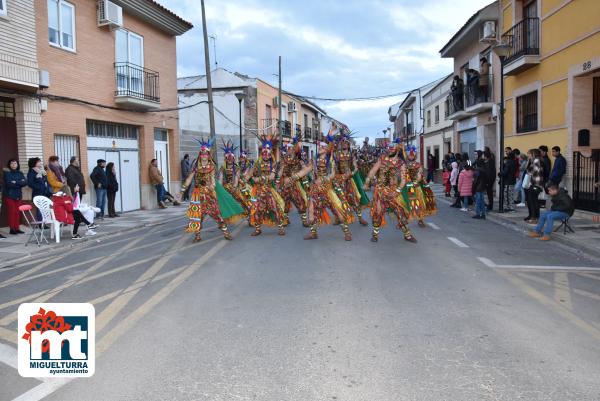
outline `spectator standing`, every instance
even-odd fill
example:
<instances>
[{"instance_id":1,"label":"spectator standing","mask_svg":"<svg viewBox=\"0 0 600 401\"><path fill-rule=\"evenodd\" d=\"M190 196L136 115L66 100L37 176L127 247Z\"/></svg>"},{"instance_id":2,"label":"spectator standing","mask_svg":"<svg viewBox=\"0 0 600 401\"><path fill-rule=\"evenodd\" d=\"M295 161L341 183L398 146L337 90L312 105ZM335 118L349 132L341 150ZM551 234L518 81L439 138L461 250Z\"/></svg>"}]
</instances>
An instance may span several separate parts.
<instances>
[{"instance_id":1,"label":"spectator standing","mask_svg":"<svg viewBox=\"0 0 600 401\"><path fill-rule=\"evenodd\" d=\"M531 149L528 153L529 160L527 170L527 175L530 177L523 179L526 181L525 188L528 211L528 215L524 220L530 224L537 224L540 216L540 206L538 200L539 196L544 190L544 185L543 170L541 158L541 153L539 149Z\"/></svg>"},{"instance_id":2,"label":"spectator standing","mask_svg":"<svg viewBox=\"0 0 600 401\"><path fill-rule=\"evenodd\" d=\"M42 196L50 198L52 195L52 191L47 179L47 173L40 158L30 158L28 161L27 185L32 189L32 199L38 196ZM36 209L36 221L42 221L42 215L40 211Z\"/></svg>"},{"instance_id":3,"label":"spectator standing","mask_svg":"<svg viewBox=\"0 0 600 401\"><path fill-rule=\"evenodd\" d=\"M428 152L427 159L427 181L428 183L434 180L434 170L435 168L434 163L434 158L432 154Z\"/></svg>"},{"instance_id":4,"label":"spectator standing","mask_svg":"<svg viewBox=\"0 0 600 401\"><path fill-rule=\"evenodd\" d=\"M191 163L189 159L189 154L185 154L182 160L181 161L181 174L182 184L186 180L191 171ZM183 200L189 200L189 196L190 188L188 187L184 193L183 196Z\"/></svg>"},{"instance_id":5,"label":"spectator standing","mask_svg":"<svg viewBox=\"0 0 600 401\"><path fill-rule=\"evenodd\" d=\"M486 217L485 194L488 180L486 174L487 169L483 158L478 158L476 162L476 167L474 175L473 190L475 197L475 214L472 218L479 219L485 219Z\"/></svg>"},{"instance_id":6,"label":"spectator standing","mask_svg":"<svg viewBox=\"0 0 600 401\"><path fill-rule=\"evenodd\" d=\"M105 206L107 202L107 191L108 181L107 176L105 171L106 161L102 159L97 159L97 166L95 167L90 175L90 178L94 186L96 197L96 207L101 210L98 214L98 219L104 220L104 214Z\"/></svg>"},{"instance_id":7,"label":"spectator standing","mask_svg":"<svg viewBox=\"0 0 600 401\"><path fill-rule=\"evenodd\" d=\"M119 189L118 179L117 181L115 166L113 162L109 162L106 167L107 185L108 215L108 217L112 218L116 217L120 217L115 210L115 205L116 195Z\"/></svg>"},{"instance_id":8,"label":"spectator standing","mask_svg":"<svg viewBox=\"0 0 600 401\"><path fill-rule=\"evenodd\" d=\"M70 160L70 165L66 168L65 173L67 184L73 195L75 193L74 189L77 184L79 187L79 194L81 198L86 194L85 187L85 180L83 175L81 171L79 159L75 156L72 156Z\"/></svg>"},{"instance_id":9,"label":"spectator standing","mask_svg":"<svg viewBox=\"0 0 600 401\"><path fill-rule=\"evenodd\" d=\"M452 102L453 104L454 112L461 110L463 110L464 106L463 97L464 99L464 81L457 75L455 75L452 82L451 87Z\"/></svg>"},{"instance_id":10,"label":"spectator standing","mask_svg":"<svg viewBox=\"0 0 600 401\"><path fill-rule=\"evenodd\" d=\"M517 158L517 162L519 165L519 178L516 185L515 190L518 194L518 198L517 207L526 207L526 199L525 190L523 186L524 180L526 173L528 163L528 159L526 155L522 154Z\"/></svg>"},{"instance_id":11,"label":"spectator standing","mask_svg":"<svg viewBox=\"0 0 600 401\"><path fill-rule=\"evenodd\" d=\"M463 200L463 206L460 211L468 211L469 200L473 195L472 191L473 185L474 172L472 169L471 163L468 159L463 170L460 174L458 180L458 186L460 195Z\"/></svg>"},{"instance_id":12,"label":"spectator standing","mask_svg":"<svg viewBox=\"0 0 600 401\"><path fill-rule=\"evenodd\" d=\"M452 186L450 180L452 167L448 164L444 169L442 176L445 188L445 195L446 197L450 197L451 187Z\"/></svg>"},{"instance_id":13,"label":"spectator standing","mask_svg":"<svg viewBox=\"0 0 600 401\"><path fill-rule=\"evenodd\" d=\"M459 171L458 163L459 162L455 161L451 163L452 172L451 170L450 180L451 184L451 185L454 191L455 202L450 206L454 207L460 207L460 201L458 187L458 180L460 172Z\"/></svg>"},{"instance_id":14,"label":"spectator standing","mask_svg":"<svg viewBox=\"0 0 600 401\"><path fill-rule=\"evenodd\" d=\"M66 193L69 191L68 189L66 177L63 168L60 164L59 156L50 156L48 163L47 180L51 187L53 194L61 191Z\"/></svg>"},{"instance_id":15,"label":"spectator standing","mask_svg":"<svg viewBox=\"0 0 600 401\"><path fill-rule=\"evenodd\" d=\"M166 209L165 201L166 197L166 190L164 186L164 180L162 174L158 168L158 164L157 159L152 159L149 168L149 173L150 183L155 186L157 194L157 201L160 209Z\"/></svg>"},{"instance_id":16,"label":"spectator standing","mask_svg":"<svg viewBox=\"0 0 600 401\"><path fill-rule=\"evenodd\" d=\"M540 158L542 169L543 167L543 181L544 183L548 182L550 175L551 170L552 168L552 164L550 159L548 155L548 147L544 145L543 145L538 148L541 153L541 158Z\"/></svg>"},{"instance_id":17,"label":"spectator standing","mask_svg":"<svg viewBox=\"0 0 600 401\"><path fill-rule=\"evenodd\" d=\"M489 102L489 93L488 89L489 85L489 69L490 65L487 58L483 57L480 59L479 78L479 87L480 99L484 102Z\"/></svg>"},{"instance_id":18,"label":"spectator standing","mask_svg":"<svg viewBox=\"0 0 600 401\"><path fill-rule=\"evenodd\" d=\"M486 174L487 182L486 191L488 200L487 209L489 211L493 209L494 197L494 193L496 178L496 171L495 155L491 152L490 148L486 146L483 154L485 162Z\"/></svg>"},{"instance_id":19,"label":"spectator standing","mask_svg":"<svg viewBox=\"0 0 600 401\"><path fill-rule=\"evenodd\" d=\"M567 162L563 155L561 154L561 150L559 146L554 146L552 149L552 154L554 158L554 165L551 173L549 179L549 184L555 184L560 187L560 184L566 171L567 166Z\"/></svg>"},{"instance_id":20,"label":"spectator standing","mask_svg":"<svg viewBox=\"0 0 600 401\"><path fill-rule=\"evenodd\" d=\"M516 181L515 175L516 169L516 164L514 155L512 151L508 151L510 152L505 156L503 163L502 168L499 175L502 179L502 183L501 194L504 198L504 212L514 211L513 207L514 193L514 188Z\"/></svg>"},{"instance_id":21,"label":"spectator standing","mask_svg":"<svg viewBox=\"0 0 600 401\"><path fill-rule=\"evenodd\" d=\"M552 205L550 211L544 211L541 216L534 230L529 233L530 237L538 238L542 241L550 241L553 230L554 221L559 220L566 220L573 214L574 208L573 201L563 188L559 188L558 184L551 182L548 187L548 191L551 198Z\"/></svg>"},{"instance_id":22,"label":"spectator standing","mask_svg":"<svg viewBox=\"0 0 600 401\"><path fill-rule=\"evenodd\" d=\"M24 175L20 170L20 166L18 160L14 159L10 159L8 162L6 167L3 172L3 183L2 194L3 206L6 210L6 214L8 219L8 225L10 229L10 235L23 234L24 232L20 230L20 223L19 206L21 205L22 195L22 189L26 184L26 179Z\"/></svg>"}]
</instances>

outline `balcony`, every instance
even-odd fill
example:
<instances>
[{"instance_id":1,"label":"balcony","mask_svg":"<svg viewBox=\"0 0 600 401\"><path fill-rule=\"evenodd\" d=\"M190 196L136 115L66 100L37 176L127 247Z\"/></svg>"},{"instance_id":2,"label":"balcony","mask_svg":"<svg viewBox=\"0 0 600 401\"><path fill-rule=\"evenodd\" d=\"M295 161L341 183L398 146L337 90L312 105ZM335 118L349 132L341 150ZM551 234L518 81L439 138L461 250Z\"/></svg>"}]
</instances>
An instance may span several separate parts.
<instances>
[{"instance_id":1,"label":"balcony","mask_svg":"<svg viewBox=\"0 0 600 401\"><path fill-rule=\"evenodd\" d=\"M312 129L309 127L305 127L304 132L304 139L307 140L311 140L312 138Z\"/></svg>"},{"instance_id":2,"label":"balcony","mask_svg":"<svg viewBox=\"0 0 600 401\"><path fill-rule=\"evenodd\" d=\"M491 110L493 106L493 86L494 82L492 73L485 76L480 76L474 79L469 85L465 86L465 113L473 114Z\"/></svg>"},{"instance_id":3,"label":"balcony","mask_svg":"<svg viewBox=\"0 0 600 401\"><path fill-rule=\"evenodd\" d=\"M131 108L140 109L151 109L158 108L160 104L159 87L159 73L130 63L123 62L115 63L116 92L115 90L115 103Z\"/></svg>"},{"instance_id":4,"label":"balcony","mask_svg":"<svg viewBox=\"0 0 600 401\"><path fill-rule=\"evenodd\" d=\"M295 129L295 134L298 138L299 137L302 135L302 130L300 125L298 124L296 124Z\"/></svg>"},{"instance_id":5,"label":"balcony","mask_svg":"<svg viewBox=\"0 0 600 401\"><path fill-rule=\"evenodd\" d=\"M280 123L282 130L282 136L290 138L291 136L292 124L288 121L281 121Z\"/></svg>"},{"instance_id":6,"label":"balcony","mask_svg":"<svg viewBox=\"0 0 600 401\"><path fill-rule=\"evenodd\" d=\"M458 120L466 118L472 115L472 113L465 110L465 94L451 94L446 97L448 115L447 119L454 120Z\"/></svg>"},{"instance_id":7,"label":"balcony","mask_svg":"<svg viewBox=\"0 0 600 401\"><path fill-rule=\"evenodd\" d=\"M505 75L516 75L539 64L540 60L539 18L525 18L507 31L502 37L502 41L510 46L510 52L505 61L504 71Z\"/></svg>"}]
</instances>

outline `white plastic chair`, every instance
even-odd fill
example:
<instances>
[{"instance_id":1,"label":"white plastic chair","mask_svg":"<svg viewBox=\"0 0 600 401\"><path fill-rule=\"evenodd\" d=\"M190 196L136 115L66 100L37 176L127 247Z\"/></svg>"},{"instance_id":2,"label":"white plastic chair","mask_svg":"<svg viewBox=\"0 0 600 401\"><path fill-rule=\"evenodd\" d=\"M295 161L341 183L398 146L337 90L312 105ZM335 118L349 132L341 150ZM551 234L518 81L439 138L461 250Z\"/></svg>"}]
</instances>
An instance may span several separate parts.
<instances>
[{"instance_id":1,"label":"white plastic chair","mask_svg":"<svg viewBox=\"0 0 600 401\"><path fill-rule=\"evenodd\" d=\"M56 243L60 243L60 230L63 223L56 220L53 209L52 210L53 203L51 200L43 196L37 196L33 198L33 202L36 207L40 212L42 216L43 224L47 224L51 225L50 231L51 237L49 238L56 238Z\"/></svg>"}]
</instances>

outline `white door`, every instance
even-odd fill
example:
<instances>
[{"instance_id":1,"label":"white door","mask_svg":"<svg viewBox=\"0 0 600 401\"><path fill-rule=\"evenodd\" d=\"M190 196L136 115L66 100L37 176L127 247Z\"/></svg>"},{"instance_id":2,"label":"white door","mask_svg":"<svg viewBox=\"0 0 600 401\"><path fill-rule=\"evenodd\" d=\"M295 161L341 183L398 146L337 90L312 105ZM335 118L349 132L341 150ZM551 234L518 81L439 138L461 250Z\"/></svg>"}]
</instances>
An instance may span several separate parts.
<instances>
[{"instance_id":1,"label":"white door","mask_svg":"<svg viewBox=\"0 0 600 401\"><path fill-rule=\"evenodd\" d=\"M164 185L167 191L169 191L169 172L168 165L169 167L168 154L168 142L164 141L154 140L155 157L157 160L159 169L164 179Z\"/></svg>"},{"instance_id":2,"label":"white door","mask_svg":"<svg viewBox=\"0 0 600 401\"><path fill-rule=\"evenodd\" d=\"M106 163L114 163L116 179L119 184L119 190L116 195L115 202L115 211L119 213L123 211L121 197L122 189L124 188L122 185L122 181L120 177L120 151L106 151L105 156Z\"/></svg>"},{"instance_id":3,"label":"white door","mask_svg":"<svg viewBox=\"0 0 600 401\"><path fill-rule=\"evenodd\" d=\"M140 180L139 155L138 151L128 151L120 150L120 168L117 169L117 177L120 177L119 189L120 199L122 206L122 211L128 211L137 210L141 208L140 197Z\"/></svg>"}]
</instances>

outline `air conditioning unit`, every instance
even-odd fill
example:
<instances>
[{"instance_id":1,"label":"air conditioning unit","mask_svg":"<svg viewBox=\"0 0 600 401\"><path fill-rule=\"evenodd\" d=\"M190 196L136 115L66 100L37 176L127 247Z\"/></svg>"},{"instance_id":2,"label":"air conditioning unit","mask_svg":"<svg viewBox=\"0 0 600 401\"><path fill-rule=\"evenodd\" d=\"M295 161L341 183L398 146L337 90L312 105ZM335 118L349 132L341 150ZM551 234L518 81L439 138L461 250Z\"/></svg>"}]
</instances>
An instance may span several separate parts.
<instances>
[{"instance_id":1,"label":"air conditioning unit","mask_svg":"<svg viewBox=\"0 0 600 401\"><path fill-rule=\"evenodd\" d=\"M97 7L97 12L98 26L121 27L123 24L122 11L121 7L107 0L98 0Z\"/></svg>"},{"instance_id":2,"label":"air conditioning unit","mask_svg":"<svg viewBox=\"0 0 600 401\"><path fill-rule=\"evenodd\" d=\"M495 40L496 38L496 22L494 21L486 21L483 26L483 30L481 39L482 41L486 41Z\"/></svg>"},{"instance_id":3,"label":"air conditioning unit","mask_svg":"<svg viewBox=\"0 0 600 401\"><path fill-rule=\"evenodd\" d=\"M273 98L273 107L278 107L279 105L279 97L277 96Z\"/></svg>"},{"instance_id":4,"label":"air conditioning unit","mask_svg":"<svg viewBox=\"0 0 600 401\"><path fill-rule=\"evenodd\" d=\"M289 102L288 106L288 110L289 112L293 112L296 111L296 103L292 101L290 102Z\"/></svg>"}]
</instances>

